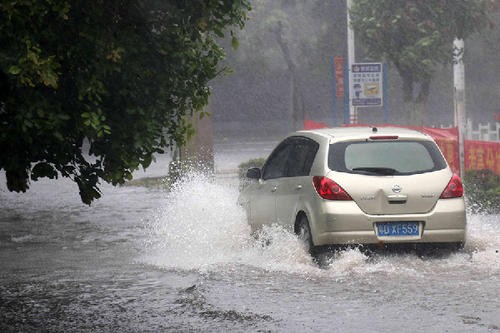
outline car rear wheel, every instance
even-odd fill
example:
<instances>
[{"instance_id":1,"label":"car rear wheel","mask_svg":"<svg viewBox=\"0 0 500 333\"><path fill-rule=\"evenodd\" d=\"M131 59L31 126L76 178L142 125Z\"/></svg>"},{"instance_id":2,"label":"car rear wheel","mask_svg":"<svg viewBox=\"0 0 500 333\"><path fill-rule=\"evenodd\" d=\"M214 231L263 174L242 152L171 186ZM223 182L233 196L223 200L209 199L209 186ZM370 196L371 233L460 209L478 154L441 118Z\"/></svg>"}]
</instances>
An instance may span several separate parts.
<instances>
[{"instance_id":1,"label":"car rear wheel","mask_svg":"<svg viewBox=\"0 0 500 333\"><path fill-rule=\"evenodd\" d=\"M315 248L312 239L311 231L307 217L304 215L300 215L297 227L296 232L299 238L303 243L306 249L311 255L315 255Z\"/></svg>"}]
</instances>

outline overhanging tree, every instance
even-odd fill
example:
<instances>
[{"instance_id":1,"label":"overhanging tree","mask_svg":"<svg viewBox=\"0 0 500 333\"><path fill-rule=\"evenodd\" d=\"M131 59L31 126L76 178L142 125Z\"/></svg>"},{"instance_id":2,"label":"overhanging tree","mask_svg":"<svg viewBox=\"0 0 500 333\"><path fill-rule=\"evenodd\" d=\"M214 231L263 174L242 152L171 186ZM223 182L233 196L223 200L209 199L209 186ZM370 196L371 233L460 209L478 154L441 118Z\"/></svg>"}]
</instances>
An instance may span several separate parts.
<instances>
[{"instance_id":1,"label":"overhanging tree","mask_svg":"<svg viewBox=\"0 0 500 333\"><path fill-rule=\"evenodd\" d=\"M199 110L206 104L210 92L207 83L223 70L218 66L225 53L216 43L216 38L222 37L226 29L236 26L243 27L250 6L248 0L202 0L198 1L178 0L95 0L91 1L37 0L13 0L0 3L0 159L0 169L5 169L8 189L12 191L27 191L30 180L35 181L41 177L57 178L60 174L77 182L82 201L88 204L100 197L99 184L104 181L117 185L132 177L132 172L140 167L148 167L155 153L162 152L163 148L174 143L181 144L192 129L183 116ZM88 152L82 148L84 141L88 141Z\"/></svg>"},{"instance_id":2,"label":"overhanging tree","mask_svg":"<svg viewBox=\"0 0 500 333\"><path fill-rule=\"evenodd\" d=\"M358 38L366 48L369 56L375 59L385 58L393 64L403 81L404 100L414 105L411 111L412 122L422 124L426 101L429 95L431 81L437 65L452 63L453 45L454 37L463 39L487 25L487 6L492 0L440 0L436 1L364 0L354 0L351 10L352 25Z\"/></svg>"}]
</instances>

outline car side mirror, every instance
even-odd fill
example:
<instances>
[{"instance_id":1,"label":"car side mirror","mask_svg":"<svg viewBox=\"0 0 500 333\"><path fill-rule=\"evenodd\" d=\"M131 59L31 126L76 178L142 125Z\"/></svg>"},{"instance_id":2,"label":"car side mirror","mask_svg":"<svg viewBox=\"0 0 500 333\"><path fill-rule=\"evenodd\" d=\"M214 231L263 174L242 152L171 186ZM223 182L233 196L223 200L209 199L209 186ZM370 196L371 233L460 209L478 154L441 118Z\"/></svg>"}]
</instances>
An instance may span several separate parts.
<instances>
[{"instance_id":1,"label":"car side mirror","mask_svg":"<svg viewBox=\"0 0 500 333\"><path fill-rule=\"evenodd\" d=\"M261 175L261 171L260 168L255 167L247 170L246 177L250 179L260 179Z\"/></svg>"}]
</instances>

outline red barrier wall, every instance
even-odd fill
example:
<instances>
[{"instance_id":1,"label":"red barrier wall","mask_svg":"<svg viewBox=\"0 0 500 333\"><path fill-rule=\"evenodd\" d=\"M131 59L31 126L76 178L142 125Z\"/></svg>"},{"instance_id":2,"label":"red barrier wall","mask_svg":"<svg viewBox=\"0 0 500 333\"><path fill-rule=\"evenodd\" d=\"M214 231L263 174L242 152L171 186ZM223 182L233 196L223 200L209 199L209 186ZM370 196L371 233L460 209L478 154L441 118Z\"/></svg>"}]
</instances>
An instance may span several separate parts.
<instances>
[{"instance_id":1,"label":"red barrier wall","mask_svg":"<svg viewBox=\"0 0 500 333\"><path fill-rule=\"evenodd\" d=\"M465 155L465 170L478 170L487 169L491 170L500 175L500 142L492 142L478 141L466 140L464 145Z\"/></svg>"}]
</instances>

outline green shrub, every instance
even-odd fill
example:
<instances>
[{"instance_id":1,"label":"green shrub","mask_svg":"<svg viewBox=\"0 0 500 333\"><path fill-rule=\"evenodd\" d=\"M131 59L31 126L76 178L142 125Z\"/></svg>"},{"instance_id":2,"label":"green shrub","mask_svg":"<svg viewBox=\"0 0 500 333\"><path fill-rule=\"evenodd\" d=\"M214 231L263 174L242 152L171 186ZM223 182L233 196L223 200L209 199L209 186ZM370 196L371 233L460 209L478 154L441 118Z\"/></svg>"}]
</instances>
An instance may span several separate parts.
<instances>
[{"instance_id":1,"label":"green shrub","mask_svg":"<svg viewBox=\"0 0 500 333\"><path fill-rule=\"evenodd\" d=\"M496 214L500 213L500 175L496 175L492 170L470 170L465 172L464 182L464 186L466 193L467 202L474 213L482 212L487 213L492 213Z\"/></svg>"}]
</instances>

